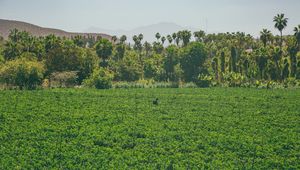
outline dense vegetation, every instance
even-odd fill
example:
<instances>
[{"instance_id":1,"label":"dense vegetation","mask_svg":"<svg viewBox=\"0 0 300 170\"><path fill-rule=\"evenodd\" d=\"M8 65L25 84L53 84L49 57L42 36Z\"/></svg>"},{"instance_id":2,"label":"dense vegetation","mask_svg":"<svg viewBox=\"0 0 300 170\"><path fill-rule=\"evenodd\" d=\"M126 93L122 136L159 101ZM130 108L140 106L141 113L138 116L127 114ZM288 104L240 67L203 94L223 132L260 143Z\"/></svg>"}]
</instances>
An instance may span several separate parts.
<instances>
[{"instance_id":1,"label":"dense vegetation","mask_svg":"<svg viewBox=\"0 0 300 170\"><path fill-rule=\"evenodd\" d=\"M76 36L71 39L61 38L51 35L44 37L34 37L24 31L12 30L7 41L0 38L0 81L7 87L14 87L34 89L40 85L49 86L71 86L84 84L100 88L111 88L111 81L118 82L122 81L131 82L142 80L161 82L193 82L200 86L247 86L264 83L268 86L285 83L299 85L300 71L300 25L294 29L295 35L282 36L284 29L287 25L288 20L282 13L274 17L275 27L279 30L280 36L274 36L268 29L263 29L260 34L260 39L256 39L251 36L242 32L230 33L207 34L203 31L194 32L194 41L192 42L192 33L187 30L180 31L171 35L163 36L158 33L154 36L158 39L152 44L143 41L143 34L133 36L134 45L126 43L127 37L122 35L119 39L114 35L111 40L90 36L86 37ZM98 74L101 69L103 74Z\"/></svg>"},{"instance_id":2,"label":"dense vegetation","mask_svg":"<svg viewBox=\"0 0 300 170\"><path fill-rule=\"evenodd\" d=\"M300 169L300 138L299 134L300 124L300 111L299 107L300 91L296 89L259 90L255 89L231 88L212 88L208 89L112 89L103 91L79 89L63 89L28 91L1 91L0 96L0 169L107 169L222 169ZM155 105L151 101L157 97L159 103Z\"/></svg>"}]
</instances>

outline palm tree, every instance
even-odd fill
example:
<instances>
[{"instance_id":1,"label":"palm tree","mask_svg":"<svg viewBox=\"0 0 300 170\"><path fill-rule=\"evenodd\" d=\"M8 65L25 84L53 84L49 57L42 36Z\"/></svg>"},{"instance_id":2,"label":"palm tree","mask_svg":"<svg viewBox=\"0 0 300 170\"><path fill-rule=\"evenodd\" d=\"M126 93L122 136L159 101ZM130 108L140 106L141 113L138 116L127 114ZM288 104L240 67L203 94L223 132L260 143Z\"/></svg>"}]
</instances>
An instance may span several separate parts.
<instances>
[{"instance_id":1,"label":"palm tree","mask_svg":"<svg viewBox=\"0 0 300 170\"><path fill-rule=\"evenodd\" d=\"M15 29L10 30L9 39L13 42L17 42L20 38L19 34L20 36L20 31L19 33L18 29L15 28Z\"/></svg>"},{"instance_id":2,"label":"palm tree","mask_svg":"<svg viewBox=\"0 0 300 170\"><path fill-rule=\"evenodd\" d=\"M173 33L172 36L174 42L176 42L177 34L178 33Z\"/></svg>"},{"instance_id":3,"label":"palm tree","mask_svg":"<svg viewBox=\"0 0 300 170\"><path fill-rule=\"evenodd\" d=\"M275 47L271 52L271 57L273 60L275 64L276 68L276 76L277 76L276 78L277 80L281 77L279 77L280 73L280 68L279 64L281 57L281 49L277 47Z\"/></svg>"},{"instance_id":4,"label":"palm tree","mask_svg":"<svg viewBox=\"0 0 300 170\"><path fill-rule=\"evenodd\" d=\"M298 25L298 26L294 28L294 30L295 34L294 34L296 38L299 50L300 50L300 25Z\"/></svg>"},{"instance_id":5,"label":"palm tree","mask_svg":"<svg viewBox=\"0 0 300 170\"><path fill-rule=\"evenodd\" d=\"M270 30L264 29L260 32L260 40L263 42L264 46L265 48L267 44L271 39L272 37L272 34Z\"/></svg>"},{"instance_id":6,"label":"palm tree","mask_svg":"<svg viewBox=\"0 0 300 170\"><path fill-rule=\"evenodd\" d=\"M138 37L139 40L142 41L144 37L143 34L139 34Z\"/></svg>"},{"instance_id":7,"label":"palm tree","mask_svg":"<svg viewBox=\"0 0 300 170\"><path fill-rule=\"evenodd\" d=\"M138 39L138 36L136 35L134 35L133 38L132 38L135 43L137 43Z\"/></svg>"},{"instance_id":8,"label":"palm tree","mask_svg":"<svg viewBox=\"0 0 300 170\"><path fill-rule=\"evenodd\" d=\"M199 31L194 32L194 36L196 40L196 41L203 42L205 36L205 32L201 30Z\"/></svg>"},{"instance_id":9,"label":"palm tree","mask_svg":"<svg viewBox=\"0 0 300 170\"><path fill-rule=\"evenodd\" d=\"M155 36L157 40L158 42L161 37L160 33L157 32L155 35Z\"/></svg>"},{"instance_id":10,"label":"palm tree","mask_svg":"<svg viewBox=\"0 0 300 170\"><path fill-rule=\"evenodd\" d=\"M190 42L191 36L191 32L187 30L182 30L184 31L179 31L177 34L177 38L181 39L183 43L183 45L184 47L188 45L187 44Z\"/></svg>"},{"instance_id":11,"label":"palm tree","mask_svg":"<svg viewBox=\"0 0 300 170\"><path fill-rule=\"evenodd\" d=\"M170 45L172 43L173 39L171 35L167 35L167 39Z\"/></svg>"},{"instance_id":12,"label":"palm tree","mask_svg":"<svg viewBox=\"0 0 300 170\"><path fill-rule=\"evenodd\" d=\"M146 41L145 41L144 45L143 45L146 52L146 56L148 57L150 52L152 48L151 44Z\"/></svg>"},{"instance_id":13,"label":"palm tree","mask_svg":"<svg viewBox=\"0 0 300 170\"><path fill-rule=\"evenodd\" d=\"M112 42L115 43L117 40L118 39L116 35L115 35L111 37Z\"/></svg>"},{"instance_id":14,"label":"palm tree","mask_svg":"<svg viewBox=\"0 0 300 170\"><path fill-rule=\"evenodd\" d=\"M127 39L126 35L122 35L120 38L120 42L123 44Z\"/></svg>"},{"instance_id":15,"label":"palm tree","mask_svg":"<svg viewBox=\"0 0 300 170\"><path fill-rule=\"evenodd\" d=\"M275 28L277 28L280 32L280 49L282 49L282 45L283 41L282 34L283 29L287 26L288 18L286 18L285 19L284 14L278 14L274 17L273 22L275 22Z\"/></svg>"},{"instance_id":16,"label":"palm tree","mask_svg":"<svg viewBox=\"0 0 300 170\"><path fill-rule=\"evenodd\" d=\"M136 50L140 50L141 41L140 40L138 36L136 35L134 35L132 39L133 39L134 43L133 49L134 48Z\"/></svg>"},{"instance_id":17,"label":"palm tree","mask_svg":"<svg viewBox=\"0 0 300 170\"><path fill-rule=\"evenodd\" d=\"M164 43L166 40L166 38L164 36L162 37L161 38L162 45L164 45Z\"/></svg>"}]
</instances>

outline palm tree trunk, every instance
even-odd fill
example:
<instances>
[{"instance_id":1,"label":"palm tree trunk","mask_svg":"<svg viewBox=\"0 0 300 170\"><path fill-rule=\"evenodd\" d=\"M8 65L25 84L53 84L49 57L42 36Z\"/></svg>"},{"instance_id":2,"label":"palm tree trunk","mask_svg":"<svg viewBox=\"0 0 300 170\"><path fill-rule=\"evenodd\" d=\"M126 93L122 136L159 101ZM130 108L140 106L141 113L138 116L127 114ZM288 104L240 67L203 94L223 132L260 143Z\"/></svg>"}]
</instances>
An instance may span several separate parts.
<instances>
[{"instance_id":1,"label":"palm tree trunk","mask_svg":"<svg viewBox=\"0 0 300 170\"><path fill-rule=\"evenodd\" d=\"M282 51L282 44L283 42L282 31L280 31L280 38L281 36L280 43L280 51Z\"/></svg>"}]
</instances>

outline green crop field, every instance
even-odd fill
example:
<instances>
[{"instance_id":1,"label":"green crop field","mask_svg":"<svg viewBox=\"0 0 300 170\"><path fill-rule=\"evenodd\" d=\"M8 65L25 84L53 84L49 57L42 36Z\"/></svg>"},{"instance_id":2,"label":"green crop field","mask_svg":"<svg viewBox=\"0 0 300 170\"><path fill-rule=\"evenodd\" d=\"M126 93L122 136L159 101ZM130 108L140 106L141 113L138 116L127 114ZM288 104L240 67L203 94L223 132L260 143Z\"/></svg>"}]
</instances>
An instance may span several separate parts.
<instances>
[{"instance_id":1,"label":"green crop field","mask_svg":"<svg viewBox=\"0 0 300 170\"><path fill-rule=\"evenodd\" d=\"M0 91L0 169L300 169L300 90L275 90L231 88L210 88L206 89L118 89L102 90L80 89L62 89L27 91ZM155 98L159 98L158 105L152 104Z\"/></svg>"}]
</instances>

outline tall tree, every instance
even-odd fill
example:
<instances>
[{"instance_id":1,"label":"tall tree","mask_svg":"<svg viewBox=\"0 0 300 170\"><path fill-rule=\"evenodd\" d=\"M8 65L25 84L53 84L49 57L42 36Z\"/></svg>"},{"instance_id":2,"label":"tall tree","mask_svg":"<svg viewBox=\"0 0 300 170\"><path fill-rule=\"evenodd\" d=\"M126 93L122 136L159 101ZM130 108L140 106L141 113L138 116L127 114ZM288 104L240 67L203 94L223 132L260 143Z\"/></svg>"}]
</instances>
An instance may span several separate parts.
<instances>
[{"instance_id":1,"label":"tall tree","mask_svg":"<svg viewBox=\"0 0 300 170\"><path fill-rule=\"evenodd\" d=\"M112 43L108 40L103 38L104 39L101 39L97 42L95 46L96 52L98 56L98 57L102 59L101 64L103 67L107 67L108 63L109 56L111 56L113 48L113 47Z\"/></svg>"},{"instance_id":2,"label":"tall tree","mask_svg":"<svg viewBox=\"0 0 300 170\"><path fill-rule=\"evenodd\" d=\"M231 50L231 64L232 70L233 72L237 72L237 65L236 67L237 59L237 52L235 47L232 47Z\"/></svg>"},{"instance_id":3,"label":"tall tree","mask_svg":"<svg viewBox=\"0 0 300 170\"><path fill-rule=\"evenodd\" d=\"M181 31L179 31L177 35L177 37L178 37L182 40L183 44L183 46L188 46L186 45L190 42L191 36L191 31L185 30Z\"/></svg>"},{"instance_id":4,"label":"tall tree","mask_svg":"<svg viewBox=\"0 0 300 170\"><path fill-rule=\"evenodd\" d=\"M290 36L288 37L287 38L287 42L286 40L287 46L287 50L289 54L290 62L290 76L292 77L296 77L297 67L297 58L298 46L297 42L296 37Z\"/></svg>"},{"instance_id":5,"label":"tall tree","mask_svg":"<svg viewBox=\"0 0 300 170\"><path fill-rule=\"evenodd\" d=\"M282 49L283 38L282 33L283 29L287 26L288 18L285 18L284 14L278 14L274 17L273 22L275 22L275 26L274 24L275 28L277 28L279 30L280 34L280 49Z\"/></svg>"},{"instance_id":6,"label":"tall tree","mask_svg":"<svg viewBox=\"0 0 300 170\"><path fill-rule=\"evenodd\" d=\"M73 41L76 45L80 47L84 47L85 45L83 37L80 35L75 35L77 36L73 37Z\"/></svg>"},{"instance_id":7,"label":"tall tree","mask_svg":"<svg viewBox=\"0 0 300 170\"><path fill-rule=\"evenodd\" d=\"M272 34L270 30L264 29L260 32L260 39L263 43L265 48L267 44L269 41L270 43L271 37L272 39Z\"/></svg>"},{"instance_id":8,"label":"tall tree","mask_svg":"<svg viewBox=\"0 0 300 170\"><path fill-rule=\"evenodd\" d=\"M298 47L299 52L300 50L300 25L298 25L298 26L294 28L294 33L295 31L294 35L297 41Z\"/></svg>"},{"instance_id":9,"label":"tall tree","mask_svg":"<svg viewBox=\"0 0 300 170\"><path fill-rule=\"evenodd\" d=\"M158 42L161 37L160 33L158 31L155 35L156 38Z\"/></svg>"},{"instance_id":10,"label":"tall tree","mask_svg":"<svg viewBox=\"0 0 300 170\"><path fill-rule=\"evenodd\" d=\"M194 32L194 36L196 40L196 41L203 42L204 41L205 33L203 30L198 31Z\"/></svg>"},{"instance_id":11,"label":"tall tree","mask_svg":"<svg viewBox=\"0 0 300 170\"><path fill-rule=\"evenodd\" d=\"M279 47L276 47L272 49L271 53L271 57L275 64L276 69L275 73L276 72L274 78L275 76L278 81L281 77L280 76L280 68L279 64L281 57L281 51Z\"/></svg>"},{"instance_id":12,"label":"tall tree","mask_svg":"<svg viewBox=\"0 0 300 170\"><path fill-rule=\"evenodd\" d=\"M220 57L220 58L221 72L224 73L225 73L225 55L224 51L222 51Z\"/></svg>"},{"instance_id":13,"label":"tall tree","mask_svg":"<svg viewBox=\"0 0 300 170\"><path fill-rule=\"evenodd\" d=\"M177 33L173 33L172 36L174 43L176 43L177 35ZM177 44L177 46L178 46L178 45Z\"/></svg>"},{"instance_id":14,"label":"tall tree","mask_svg":"<svg viewBox=\"0 0 300 170\"><path fill-rule=\"evenodd\" d=\"M183 71L184 79L186 82L197 81L199 74L205 74L207 70L206 69L204 65L205 61L207 58L207 53L203 44L198 42L193 42L184 47L183 50L181 58L180 65Z\"/></svg>"},{"instance_id":15,"label":"tall tree","mask_svg":"<svg viewBox=\"0 0 300 170\"><path fill-rule=\"evenodd\" d=\"M139 36L135 35L133 37L134 45L134 49L139 51L140 53L142 50L142 46L141 41L143 37L143 36L141 33Z\"/></svg>"},{"instance_id":16,"label":"tall tree","mask_svg":"<svg viewBox=\"0 0 300 170\"><path fill-rule=\"evenodd\" d=\"M218 60L216 57L214 58L213 59L211 64L212 66L212 68L215 74L215 79L218 80L219 80L219 76L217 75L219 75Z\"/></svg>"},{"instance_id":17,"label":"tall tree","mask_svg":"<svg viewBox=\"0 0 300 170\"><path fill-rule=\"evenodd\" d=\"M167 35L167 39L170 45L171 44L172 44L173 39L171 35Z\"/></svg>"},{"instance_id":18,"label":"tall tree","mask_svg":"<svg viewBox=\"0 0 300 170\"><path fill-rule=\"evenodd\" d=\"M116 35L115 35L111 37L112 42L115 43L116 43L117 39L118 39Z\"/></svg>"},{"instance_id":19,"label":"tall tree","mask_svg":"<svg viewBox=\"0 0 300 170\"><path fill-rule=\"evenodd\" d=\"M161 40L163 46L165 41L166 41L166 37L162 36L164 37L161 37Z\"/></svg>"},{"instance_id":20,"label":"tall tree","mask_svg":"<svg viewBox=\"0 0 300 170\"><path fill-rule=\"evenodd\" d=\"M175 70L175 66L178 62L178 49L175 45L171 45L166 48L166 51L164 59L164 65L163 65L166 75L166 81L175 81L175 73L174 75Z\"/></svg>"},{"instance_id":21,"label":"tall tree","mask_svg":"<svg viewBox=\"0 0 300 170\"><path fill-rule=\"evenodd\" d=\"M146 41L145 41L144 45L143 45L146 53L146 57L149 57L150 53L152 49L152 47L150 43Z\"/></svg>"},{"instance_id":22,"label":"tall tree","mask_svg":"<svg viewBox=\"0 0 300 170\"><path fill-rule=\"evenodd\" d=\"M142 41L144 37L143 34L139 34L138 37L139 41L141 42Z\"/></svg>"},{"instance_id":23,"label":"tall tree","mask_svg":"<svg viewBox=\"0 0 300 170\"><path fill-rule=\"evenodd\" d=\"M261 49L257 49L255 52L255 56L257 65L259 69L260 74L260 78L263 79L265 76L264 71L267 65L268 57L268 52L266 48L259 48Z\"/></svg>"},{"instance_id":24,"label":"tall tree","mask_svg":"<svg viewBox=\"0 0 300 170\"><path fill-rule=\"evenodd\" d=\"M125 43L125 42L127 39L126 35L122 35L120 38L120 41L122 44Z\"/></svg>"}]
</instances>

